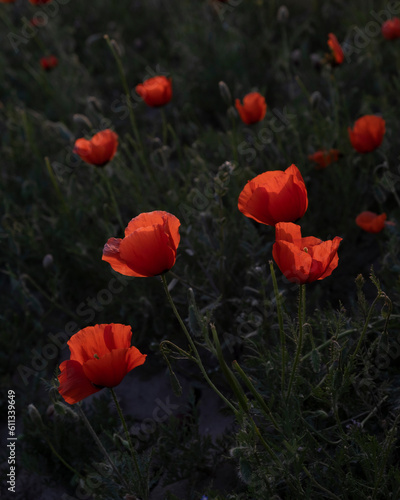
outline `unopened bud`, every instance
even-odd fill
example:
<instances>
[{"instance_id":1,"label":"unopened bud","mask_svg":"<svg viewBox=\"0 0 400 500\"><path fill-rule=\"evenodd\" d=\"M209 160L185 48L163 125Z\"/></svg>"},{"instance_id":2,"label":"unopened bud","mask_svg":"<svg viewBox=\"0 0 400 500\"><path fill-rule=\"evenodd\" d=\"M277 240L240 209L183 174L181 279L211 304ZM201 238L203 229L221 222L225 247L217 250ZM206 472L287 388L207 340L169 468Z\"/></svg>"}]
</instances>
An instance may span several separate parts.
<instances>
[{"instance_id":1,"label":"unopened bud","mask_svg":"<svg viewBox=\"0 0 400 500\"><path fill-rule=\"evenodd\" d=\"M100 113L102 112L102 106L99 100L99 99L94 96L89 96L87 99L87 103L96 111Z\"/></svg>"},{"instance_id":2,"label":"unopened bud","mask_svg":"<svg viewBox=\"0 0 400 500\"><path fill-rule=\"evenodd\" d=\"M50 254L46 254L43 259L42 261L42 265L44 269L48 269L52 267L54 263L54 261L53 256Z\"/></svg>"},{"instance_id":3,"label":"unopened bud","mask_svg":"<svg viewBox=\"0 0 400 500\"><path fill-rule=\"evenodd\" d=\"M40 414L36 407L32 404L28 404L28 414L33 423L39 428L41 429L45 428Z\"/></svg>"},{"instance_id":4,"label":"unopened bud","mask_svg":"<svg viewBox=\"0 0 400 500\"><path fill-rule=\"evenodd\" d=\"M116 39L111 39L110 43L115 50L119 56L120 57L122 57L124 52L122 48L115 40Z\"/></svg>"},{"instance_id":5,"label":"unopened bud","mask_svg":"<svg viewBox=\"0 0 400 500\"><path fill-rule=\"evenodd\" d=\"M313 108L318 108L322 101L322 96L320 92L318 91L314 91L310 96L309 101L310 103Z\"/></svg>"},{"instance_id":6,"label":"unopened bud","mask_svg":"<svg viewBox=\"0 0 400 500\"><path fill-rule=\"evenodd\" d=\"M114 442L117 446L123 444L121 445L127 449L129 449L129 445L128 441L122 438L119 434L115 433L113 435L113 440Z\"/></svg>"},{"instance_id":7,"label":"unopened bud","mask_svg":"<svg viewBox=\"0 0 400 500\"><path fill-rule=\"evenodd\" d=\"M296 65L297 66L300 64L301 60L301 55L302 57L301 51L300 49L296 49L292 51L290 56L292 63Z\"/></svg>"},{"instance_id":8,"label":"unopened bud","mask_svg":"<svg viewBox=\"0 0 400 500\"><path fill-rule=\"evenodd\" d=\"M289 12L288 8L284 5L283 5L279 7L277 14L277 21L281 23L285 23L288 20L289 16Z\"/></svg>"},{"instance_id":9,"label":"unopened bud","mask_svg":"<svg viewBox=\"0 0 400 500\"><path fill-rule=\"evenodd\" d=\"M310 58L311 62L315 69L320 70L322 66L322 63L321 58L318 54L314 53L310 55Z\"/></svg>"},{"instance_id":10,"label":"unopened bud","mask_svg":"<svg viewBox=\"0 0 400 500\"><path fill-rule=\"evenodd\" d=\"M89 128L89 129L93 129L93 126L89 119L86 116L82 114L74 114L73 117L73 121L78 124L81 124Z\"/></svg>"},{"instance_id":11,"label":"unopened bud","mask_svg":"<svg viewBox=\"0 0 400 500\"><path fill-rule=\"evenodd\" d=\"M234 107L232 106L231 105L228 109L227 114L230 120L235 119L237 118L237 113Z\"/></svg>"},{"instance_id":12,"label":"unopened bud","mask_svg":"<svg viewBox=\"0 0 400 500\"><path fill-rule=\"evenodd\" d=\"M221 81L219 83L219 90L222 98L227 106L231 106L232 102L232 97L229 88L225 82Z\"/></svg>"}]
</instances>

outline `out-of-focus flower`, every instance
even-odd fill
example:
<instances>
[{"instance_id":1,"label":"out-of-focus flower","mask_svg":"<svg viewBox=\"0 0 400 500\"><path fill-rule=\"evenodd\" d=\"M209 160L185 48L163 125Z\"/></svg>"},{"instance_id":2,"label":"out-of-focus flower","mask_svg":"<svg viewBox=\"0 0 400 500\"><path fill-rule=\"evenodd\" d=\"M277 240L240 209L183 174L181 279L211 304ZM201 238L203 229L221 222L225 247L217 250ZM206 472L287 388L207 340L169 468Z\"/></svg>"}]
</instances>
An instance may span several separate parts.
<instances>
[{"instance_id":1,"label":"out-of-focus flower","mask_svg":"<svg viewBox=\"0 0 400 500\"><path fill-rule=\"evenodd\" d=\"M40 60L41 67L46 71L48 71L54 68L58 65L58 59L56 56L52 55L46 57L42 57Z\"/></svg>"},{"instance_id":2,"label":"out-of-focus flower","mask_svg":"<svg viewBox=\"0 0 400 500\"><path fill-rule=\"evenodd\" d=\"M332 149L328 150L321 150L317 151L311 155L307 156L309 160L315 163L315 167L318 171L325 168L332 163L338 161L340 155L340 151L336 149Z\"/></svg>"},{"instance_id":3,"label":"out-of-focus flower","mask_svg":"<svg viewBox=\"0 0 400 500\"><path fill-rule=\"evenodd\" d=\"M385 132L385 122L383 118L373 115L366 115L356 120L352 130L349 126L348 130L350 141L355 150L360 153L367 153L372 151L379 147L382 142Z\"/></svg>"},{"instance_id":4,"label":"out-of-focus flower","mask_svg":"<svg viewBox=\"0 0 400 500\"><path fill-rule=\"evenodd\" d=\"M166 104L171 100L172 96L172 79L164 76L156 76L146 80L141 84L137 85L135 89L137 93L144 101L148 106L154 107L158 107L162 106Z\"/></svg>"},{"instance_id":5,"label":"out-of-focus flower","mask_svg":"<svg viewBox=\"0 0 400 500\"><path fill-rule=\"evenodd\" d=\"M332 54L334 62L334 64L339 65L343 63L344 59L344 54L340 44L339 43L336 37L333 33L329 33L328 38L328 46L330 47Z\"/></svg>"},{"instance_id":6,"label":"out-of-focus flower","mask_svg":"<svg viewBox=\"0 0 400 500\"><path fill-rule=\"evenodd\" d=\"M265 117L267 106L265 99L259 92L253 92L246 95L243 99L243 103L242 105L239 99L235 99L235 106L243 122L248 125L259 122Z\"/></svg>"},{"instance_id":7,"label":"out-of-focus flower","mask_svg":"<svg viewBox=\"0 0 400 500\"><path fill-rule=\"evenodd\" d=\"M127 373L145 362L146 355L142 354L137 348L131 345L132 330L130 326L111 323L113 324L103 324L87 327L72 336L68 342L71 353L70 359L61 363L60 368L61 374L57 377L60 383L58 391L67 403L74 404L106 387L110 388L118 386Z\"/></svg>"},{"instance_id":8,"label":"out-of-focus flower","mask_svg":"<svg viewBox=\"0 0 400 500\"><path fill-rule=\"evenodd\" d=\"M118 135L110 129L106 129L97 133L89 140L82 138L76 140L74 147L73 152L77 154L81 159L90 164L98 166L103 166L113 159L118 147Z\"/></svg>"},{"instance_id":9,"label":"out-of-focus flower","mask_svg":"<svg viewBox=\"0 0 400 500\"><path fill-rule=\"evenodd\" d=\"M240 194L238 202L238 208L246 216L266 225L274 225L280 222L292 222L302 217L306 211L308 206L308 200L307 191L301 173L295 165L292 165L284 171L269 171L259 175L248 182Z\"/></svg>"},{"instance_id":10,"label":"out-of-focus flower","mask_svg":"<svg viewBox=\"0 0 400 500\"><path fill-rule=\"evenodd\" d=\"M355 220L356 224L365 231L371 233L377 233L381 232L384 228L387 217L386 212L379 215L373 212L368 211L364 211L357 216Z\"/></svg>"},{"instance_id":11,"label":"out-of-focus flower","mask_svg":"<svg viewBox=\"0 0 400 500\"><path fill-rule=\"evenodd\" d=\"M164 211L154 211L147 213L143 213L132 219L126 228L124 238L110 238L104 247L102 260L108 262L114 270L126 276L149 277L163 274L175 265L177 250L180 240L179 230L180 222L175 216Z\"/></svg>"},{"instance_id":12,"label":"out-of-focus flower","mask_svg":"<svg viewBox=\"0 0 400 500\"><path fill-rule=\"evenodd\" d=\"M29 0L31 4L36 5L40 5L49 3L53 0Z\"/></svg>"},{"instance_id":13,"label":"out-of-focus flower","mask_svg":"<svg viewBox=\"0 0 400 500\"><path fill-rule=\"evenodd\" d=\"M388 20L383 23L381 29L382 34L385 39L389 40L393 40L399 38L400 38L400 20L397 16L393 18Z\"/></svg>"},{"instance_id":14,"label":"out-of-focus flower","mask_svg":"<svg viewBox=\"0 0 400 500\"><path fill-rule=\"evenodd\" d=\"M273 246L273 258L281 271L289 281L301 284L308 283L329 277L338 264L338 256L337 252L342 238L336 237L332 240L323 241L313 236L302 238L300 226L290 223L279 223L275 226L276 232L276 240Z\"/></svg>"}]
</instances>

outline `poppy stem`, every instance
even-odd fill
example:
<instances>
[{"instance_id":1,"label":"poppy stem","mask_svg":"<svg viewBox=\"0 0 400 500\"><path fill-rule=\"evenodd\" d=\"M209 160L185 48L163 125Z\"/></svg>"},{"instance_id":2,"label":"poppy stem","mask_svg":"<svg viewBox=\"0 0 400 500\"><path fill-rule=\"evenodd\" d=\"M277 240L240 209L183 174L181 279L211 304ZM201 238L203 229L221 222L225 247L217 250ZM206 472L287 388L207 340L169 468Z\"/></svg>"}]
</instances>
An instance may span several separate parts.
<instances>
[{"instance_id":1,"label":"poppy stem","mask_svg":"<svg viewBox=\"0 0 400 500\"><path fill-rule=\"evenodd\" d=\"M61 191L59 185L55 176L48 157L45 157L45 164L52 184L59 199L65 213L69 212L68 211L68 207Z\"/></svg>"},{"instance_id":2,"label":"poppy stem","mask_svg":"<svg viewBox=\"0 0 400 500\"><path fill-rule=\"evenodd\" d=\"M55 449L51 442L45 434L44 437L53 454L62 462L65 467L66 467L81 479L85 478L74 468L65 461L62 457Z\"/></svg>"},{"instance_id":3,"label":"poppy stem","mask_svg":"<svg viewBox=\"0 0 400 500\"><path fill-rule=\"evenodd\" d=\"M288 393L287 391L286 402L288 402L294 378L296 372L300 357L302 347L303 339L303 327L304 315L305 293L305 285L301 283L299 290L299 300L298 313L299 333L297 341L297 346L296 353L289 382Z\"/></svg>"},{"instance_id":4,"label":"poppy stem","mask_svg":"<svg viewBox=\"0 0 400 500\"><path fill-rule=\"evenodd\" d=\"M165 113L163 108L159 111L161 111L162 121L162 134L163 144L165 145L167 144L168 130L168 125Z\"/></svg>"},{"instance_id":5,"label":"poppy stem","mask_svg":"<svg viewBox=\"0 0 400 500\"><path fill-rule=\"evenodd\" d=\"M110 196L116 215L116 216L121 227L123 232L125 231L125 226L122 220L122 218L119 207L114 194L113 189L109 180L109 179L106 174L101 168L100 170L100 174L105 184Z\"/></svg>"},{"instance_id":6,"label":"poppy stem","mask_svg":"<svg viewBox=\"0 0 400 500\"><path fill-rule=\"evenodd\" d=\"M281 383L282 393L284 392L285 380L286 354L286 343L284 330L283 323L282 304L281 295L278 288L276 276L273 265L273 261L269 261L270 270L272 279L276 303L278 319L280 337L281 349L281 359L282 366Z\"/></svg>"},{"instance_id":7,"label":"poppy stem","mask_svg":"<svg viewBox=\"0 0 400 500\"><path fill-rule=\"evenodd\" d=\"M124 429L131 453L132 459L134 463L135 467L139 480L141 486L142 494L146 500L148 497L148 489L141 473L139 465L135 448L133 446L128 428L120 406L117 399L115 392L112 387L110 389L111 393L118 413L122 424Z\"/></svg>"},{"instance_id":8,"label":"poppy stem","mask_svg":"<svg viewBox=\"0 0 400 500\"><path fill-rule=\"evenodd\" d=\"M145 157L142 143L136 121L133 111L132 100L129 89L121 59L119 54L109 37L106 33L104 37L110 50L112 53L117 64L118 69L123 87L127 98L127 102L128 106L130 119L133 132L135 139L137 143L137 151L141 159L144 166L147 167L147 163Z\"/></svg>"},{"instance_id":9,"label":"poppy stem","mask_svg":"<svg viewBox=\"0 0 400 500\"><path fill-rule=\"evenodd\" d=\"M233 405L217 388L213 383L209 377L202 363L200 356L196 347L179 313L176 308L172 298L168 289L168 285L166 280L165 275L161 275L161 281L163 285L167 298L180 325L187 339L196 359L198 365L204 377L210 386L216 393L235 414L237 413L237 409Z\"/></svg>"},{"instance_id":10,"label":"poppy stem","mask_svg":"<svg viewBox=\"0 0 400 500\"><path fill-rule=\"evenodd\" d=\"M83 411L79 403L76 406L79 413L83 421L100 450L103 454L109 463L118 478L125 487L127 492L130 492L130 488L128 484L115 465L106 449L105 448L90 423Z\"/></svg>"}]
</instances>

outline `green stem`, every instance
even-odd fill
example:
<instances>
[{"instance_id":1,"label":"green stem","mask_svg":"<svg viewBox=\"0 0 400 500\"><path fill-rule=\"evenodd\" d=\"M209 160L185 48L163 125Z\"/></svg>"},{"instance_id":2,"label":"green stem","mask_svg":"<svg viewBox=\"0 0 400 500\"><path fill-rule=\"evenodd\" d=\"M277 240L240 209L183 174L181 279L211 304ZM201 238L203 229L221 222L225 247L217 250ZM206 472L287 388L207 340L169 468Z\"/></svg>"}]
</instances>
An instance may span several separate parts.
<instances>
[{"instance_id":1,"label":"green stem","mask_svg":"<svg viewBox=\"0 0 400 500\"><path fill-rule=\"evenodd\" d=\"M278 424L273 416L271 411L246 374L239 365L236 360L232 362L234 369L238 372L240 376L263 410L271 421L277 431L282 432Z\"/></svg>"},{"instance_id":2,"label":"green stem","mask_svg":"<svg viewBox=\"0 0 400 500\"><path fill-rule=\"evenodd\" d=\"M275 271L274 272L273 262L269 261L270 270L272 278L274 291L276 302L279 328L281 348L282 370L281 379L281 383L282 393L284 392L285 380L286 354L286 343L284 329L283 325L282 302L280 293L278 288Z\"/></svg>"},{"instance_id":3,"label":"green stem","mask_svg":"<svg viewBox=\"0 0 400 500\"><path fill-rule=\"evenodd\" d=\"M84 478L77 470L67 463L55 449L50 440L45 436L45 439L52 452L63 464L66 467L72 472L78 476L79 478L84 479Z\"/></svg>"},{"instance_id":4,"label":"green stem","mask_svg":"<svg viewBox=\"0 0 400 500\"><path fill-rule=\"evenodd\" d=\"M127 102L128 106L130 119L133 132L135 138L137 143L138 147L137 151L141 159L144 166L146 167L147 163L144 154L143 146L141 140L135 117L133 112L132 101L129 89L121 59L119 55L112 42L107 34L105 34L104 37L112 53L117 64L118 69L123 87L127 98Z\"/></svg>"},{"instance_id":5,"label":"green stem","mask_svg":"<svg viewBox=\"0 0 400 500\"><path fill-rule=\"evenodd\" d=\"M108 177L101 167L100 169L100 174L103 180L106 185L108 191L116 214L116 216L121 227L122 231L125 231L125 226L123 222L120 210L118 204L116 200L112 186Z\"/></svg>"},{"instance_id":6,"label":"green stem","mask_svg":"<svg viewBox=\"0 0 400 500\"><path fill-rule=\"evenodd\" d=\"M210 386L219 396L232 411L236 414L237 412L236 408L232 404L217 388L213 383L209 377L202 363L200 356L196 347L179 313L176 308L172 298L169 291L165 275L161 275L161 281L163 285L167 298L180 325L185 335L194 354L197 361L199 367L204 377Z\"/></svg>"},{"instance_id":7,"label":"green stem","mask_svg":"<svg viewBox=\"0 0 400 500\"><path fill-rule=\"evenodd\" d=\"M163 144L165 145L167 144L168 130L168 124L166 118L165 112L163 108L161 108L162 124L162 134Z\"/></svg>"},{"instance_id":8,"label":"green stem","mask_svg":"<svg viewBox=\"0 0 400 500\"><path fill-rule=\"evenodd\" d=\"M56 193L59 199L65 213L69 212L68 211L68 207L66 203L57 181L52 168L48 157L45 157L45 163L51 182Z\"/></svg>"},{"instance_id":9,"label":"green stem","mask_svg":"<svg viewBox=\"0 0 400 500\"><path fill-rule=\"evenodd\" d=\"M302 347L303 339L303 322L304 318L303 313L304 313L305 291L305 285L301 283L299 290L299 300L298 313L299 331L299 335L297 341L297 346L296 353L289 382L288 392L287 394L286 401L288 401L290 395L293 382L299 361Z\"/></svg>"},{"instance_id":10,"label":"green stem","mask_svg":"<svg viewBox=\"0 0 400 500\"><path fill-rule=\"evenodd\" d=\"M147 500L148 497L148 489L141 473L137 457L135 448L133 446L128 428L120 406L117 399L115 392L112 387L110 389L111 393L118 413L125 432L126 437L128 442L131 453L132 459L134 463L137 474L141 485L142 493Z\"/></svg>"},{"instance_id":11,"label":"green stem","mask_svg":"<svg viewBox=\"0 0 400 500\"><path fill-rule=\"evenodd\" d=\"M94 430L79 404L78 403L77 408L83 421L92 437L110 465L121 482L124 486L129 493L130 489L128 484L117 468L106 449L105 448Z\"/></svg>"}]
</instances>

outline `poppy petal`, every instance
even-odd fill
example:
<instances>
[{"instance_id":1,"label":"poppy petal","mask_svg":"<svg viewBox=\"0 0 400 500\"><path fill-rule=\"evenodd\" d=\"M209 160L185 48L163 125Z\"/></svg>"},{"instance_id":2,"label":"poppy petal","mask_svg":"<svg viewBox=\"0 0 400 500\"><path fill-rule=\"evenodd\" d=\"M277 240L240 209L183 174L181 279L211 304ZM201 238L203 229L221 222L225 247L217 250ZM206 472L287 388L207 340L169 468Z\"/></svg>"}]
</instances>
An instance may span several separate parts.
<instances>
[{"instance_id":1,"label":"poppy petal","mask_svg":"<svg viewBox=\"0 0 400 500\"><path fill-rule=\"evenodd\" d=\"M101 389L94 386L86 376L84 373L82 365L77 360L68 360L61 363L60 368L61 372L58 378L60 384L58 389L61 395L67 403L74 404L97 392Z\"/></svg>"}]
</instances>

